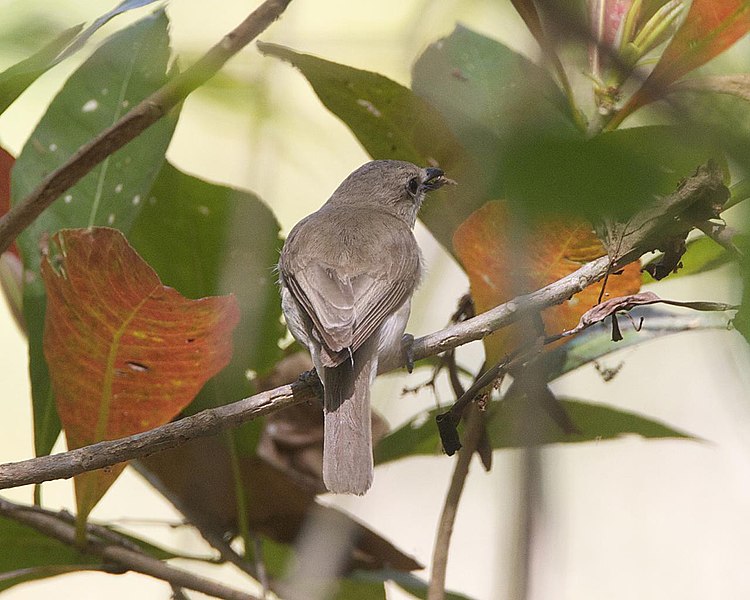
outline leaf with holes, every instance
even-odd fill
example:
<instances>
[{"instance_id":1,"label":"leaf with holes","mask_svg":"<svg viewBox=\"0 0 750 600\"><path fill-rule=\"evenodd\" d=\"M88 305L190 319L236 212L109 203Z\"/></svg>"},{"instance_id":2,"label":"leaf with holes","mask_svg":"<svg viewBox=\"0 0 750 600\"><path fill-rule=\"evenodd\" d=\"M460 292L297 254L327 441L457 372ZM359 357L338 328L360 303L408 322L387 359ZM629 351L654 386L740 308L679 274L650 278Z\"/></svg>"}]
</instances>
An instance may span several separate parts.
<instances>
[{"instance_id":1,"label":"leaf with holes","mask_svg":"<svg viewBox=\"0 0 750 600\"><path fill-rule=\"evenodd\" d=\"M112 124L130 108L166 83L169 54L168 21L164 11L158 11L112 36L71 75L50 105L18 157L13 172L11 187L12 203L18 203L32 191L47 174L61 166L80 147ZM48 454L57 438L60 428L49 389L49 377L41 348L45 306L45 292L39 276L40 247L48 236L64 228L110 225L127 234L142 208L141 199L146 197L160 168L176 123L176 112L155 124L119 151L106 159L47 209L18 239L26 275L24 287L24 316L28 329L34 422L34 441L37 454Z\"/></svg>"},{"instance_id":2,"label":"leaf with holes","mask_svg":"<svg viewBox=\"0 0 750 600\"><path fill-rule=\"evenodd\" d=\"M478 312L484 312L523 293L527 293L545 286L573 272L585 263L605 255L604 248L588 223L581 221L550 219L531 225L522 241L513 236L519 228L511 220L507 203L493 200L478 210L458 228L454 237L455 250L470 279L471 290ZM557 333L575 326L583 313L597 303L601 288L601 284L591 286L562 304L545 310L542 316L547 333ZM487 359L492 364L517 345L518 326L514 325L500 330L485 338L484 342ZM637 292L640 287L639 265L631 264L619 275L609 276L606 293L619 296Z\"/></svg>"},{"instance_id":3,"label":"leaf with holes","mask_svg":"<svg viewBox=\"0 0 750 600\"><path fill-rule=\"evenodd\" d=\"M56 405L64 427L69 448L74 448L147 430L170 420L188 405L206 381L229 362L232 351L231 334L240 316L234 297L212 297L195 300L186 299L173 289L163 286L155 272L136 254L119 231L107 228L92 228L83 230L64 230L52 236L50 253L42 265L42 274L48 294L44 336L44 351L49 368ZM84 519L125 465L106 470L87 473L76 478L76 492L79 515Z\"/></svg>"}]
</instances>

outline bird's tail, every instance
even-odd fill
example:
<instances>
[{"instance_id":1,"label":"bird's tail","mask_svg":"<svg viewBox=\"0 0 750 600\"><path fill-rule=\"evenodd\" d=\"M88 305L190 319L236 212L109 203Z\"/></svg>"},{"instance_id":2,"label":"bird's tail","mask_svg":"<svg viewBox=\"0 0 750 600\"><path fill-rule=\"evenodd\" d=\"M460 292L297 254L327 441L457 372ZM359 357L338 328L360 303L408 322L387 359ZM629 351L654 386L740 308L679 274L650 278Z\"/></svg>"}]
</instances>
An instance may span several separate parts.
<instances>
[{"instance_id":1,"label":"bird's tail","mask_svg":"<svg viewBox=\"0 0 750 600\"><path fill-rule=\"evenodd\" d=\"M352 355L352 357L336 367L323 369L325 429L323 459L323 477L326 488L331 492L363 495L370 488L373 478L373 464L370 398L370 386L377 369L377 344L370 339Z\"/></svg>"}]
</instances>

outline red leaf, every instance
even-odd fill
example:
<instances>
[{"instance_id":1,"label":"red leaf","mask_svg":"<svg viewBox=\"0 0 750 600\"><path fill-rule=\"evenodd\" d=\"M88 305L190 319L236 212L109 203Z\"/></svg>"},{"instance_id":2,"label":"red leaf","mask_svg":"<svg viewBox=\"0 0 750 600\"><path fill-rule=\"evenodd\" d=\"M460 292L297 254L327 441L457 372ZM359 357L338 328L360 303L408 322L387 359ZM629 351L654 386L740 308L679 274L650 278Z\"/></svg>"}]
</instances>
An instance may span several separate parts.
<instances>
[{"instance_id":1,"label":"red leaf","mask_svg":"<svg viewBox=\"0 0 750 600\"><path fill-rule=\"evenodd\" d=\"M691 71L701 66L727 49L750 31L750 0L693 0L686 19L675 35L652 72L644 84L623 108L618 116L620 121L634 110L659 98L663 93L666 87Z\"/></svg>"},{"instance_id":2,"label":"red leaf","mask_svg":"<svg viewBox=\"0 0 750 600\"><path fill-rule=\"evenodd\" d=\"M454 248L470 279L471 291L478 312L484 312L522 293L527 293L545 286L573 272L585 263L602 256L606 253L602 244L592 231L591 225L583 221L554 219L539 223L529 228L526 246L520 249L509 234L512 228L505 201L493 201L484 205L459 226L453 238ZM564 303L545 310L542 316L547 333L552 334L573 328L586 310L597 304L601 284L591 286ZM484 339L485 350L488 362L496 362L517 344L517 328L507 326ZM619 297L639 291L641 278L639 264L633 264L626 267L621 275L610 277L607 286L608 293Z\"/></svg>"},{"instance_id":3,"label":"red leaf","mask_svg":"<svg viewBox=\"0 0 750 600\"><path fill-rule=\"evenodd\" d=\"M14 157L0 146L0 217L6 214L10 208L10 185L11 171L15 161ZM8 251L12 252L15 256L19 256L18 250L14 241Z\"/></svg>"},{"instance_id":4,"label":"red leaf","mask_svg":"<svg viewBox=\"0 0 750 600\"><path fill-rule=\"evenodd\" d=\"M207 380L223 368L230 360L232 351L231 333L240 318L235 297L212 297L193 300L183 297L174 289L163 286L153 269L138 256L119 231L107 228L62 230L52 237L50 254L41 266L48 297L43 348L48 364L58 412L64 427L69 448L75 448L144 431L169 421L188 405ZM125 466L119 465L111 469L89 473L75 479L79 514L84 518ZM53 247L59 248L59 254L52 254Z\"/></svg>"},{"instance_id":5,"label":"red leaf","mask_svg":"<svg viewBox=\"0 0 750 600\"><path fill-rule=\"evenodd\" d=\"M21 331L25 331L25 326L23 320L22 307L23 267L18 249L14 241L5 253L0 254L0 289L4 295L18 327ZM11 171L15 161L14 157L0 146L0 217L6 214L10 208L10 183Z\"/></svg>"}]
</instances>

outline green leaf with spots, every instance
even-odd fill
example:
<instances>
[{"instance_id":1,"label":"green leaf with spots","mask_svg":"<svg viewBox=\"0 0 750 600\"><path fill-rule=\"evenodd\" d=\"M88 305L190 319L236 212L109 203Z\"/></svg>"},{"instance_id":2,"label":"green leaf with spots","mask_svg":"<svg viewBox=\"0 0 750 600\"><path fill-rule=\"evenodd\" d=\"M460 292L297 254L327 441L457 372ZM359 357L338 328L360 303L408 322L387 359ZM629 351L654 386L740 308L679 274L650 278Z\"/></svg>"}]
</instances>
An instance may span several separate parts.
<instances>
[{"instance_id":1,"label":"green leaf with spots","mask_svg":"<svg viewBox=\"0 0 750 600\"><path fill-rule=\"evenodd\" d=\"M70 77L48 108L17 159L12 176L11 202L18 203L32 191L48 173L59 167L81 146L113 123L132 106L166 83L169 54L168 21L164 11L160 10L112 36ZM35 447L37 454L48 454L59 433L60 425L52 401L48 372L41 349L45 307L45 293L39 274L41 250L49 236L63 228L87 227L93 225L108 225L129 232L160 168L176 123L176 113L154 125L122 149L104 161L54 203L18 239L26 273L24 291L24 315L28 327L30 366L34 412Z\"/></svg>"},{"instance_id":2,"label":"green leaf with spots","mask_svg":"<svg viewBox=\"0 0 750 600\"><path fill-rule=\"evenodd\" d=\"M451 34L431 44L417 60L412 71L412 88L415 94L429 102L441 112L453 133L473 157L480 170L486 186L485 200L505 198L505 184L501 167L509 157L509 143L516 138L529 138L545 135L574 139L583 138L571 119L565 96L546 70L499 42L458 24Z\"/></svg>"}]
</instances>

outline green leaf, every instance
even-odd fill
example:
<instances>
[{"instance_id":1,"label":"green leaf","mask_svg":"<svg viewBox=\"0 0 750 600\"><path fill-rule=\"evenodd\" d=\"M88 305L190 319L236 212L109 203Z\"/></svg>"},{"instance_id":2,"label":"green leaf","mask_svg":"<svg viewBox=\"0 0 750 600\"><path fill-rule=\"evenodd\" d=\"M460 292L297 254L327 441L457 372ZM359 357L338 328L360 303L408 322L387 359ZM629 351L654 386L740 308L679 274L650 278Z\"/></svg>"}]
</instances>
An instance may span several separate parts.
<instances>
[{"instance_id":1,"label":"green leaf","mask_svg":"<svg viewBox=\"0 0 750 600\"><path fill-rule=\"evenodd\" d=\"M72 27L62 32L40 50L33 55L0 73L0 115L18 98L18 96L40 76L49 69L71 56L83 47L92 35L101 27L113 18L129 10L151 4L157 0L125 0L121 4L100 17L82 32L82 25Z\"/></svg>"},{"instance_id":2,"label":"green leaf","mask_svg":"<svg viewBox=\"0 0 750 600\"><path fill-rule=\"evenodd\" d=\"M367 576L380 577L385 581L390 581L396 584L399 588L420 599L426 600L427 596L428 585L425 581L413 574L390 570L385 570L381 571L375 571ZM467 596L446 590L445 597L448 600L471 600Z\"/></svg>"},{"instance_id":3,"label":"green leaf","mask_svg":"<svg viewBox=\"0 0 750 600\"><path fill-rule=\"evenodd\" d=\"M483 200L504 198L506 189L503 171L497 167L509 160L509 141L519 137L527 138L556 135L574 139L581 137L571 118L565 97L547 71L501 43L458 25L450 35L430 45L415 63L412 74L412 89L441 112L461 144L467 149L478 166L486 188ZM475 204L467 213L473 212L481 204Z\"/></svg>"},{"instance_id":4,"label":"green leaf","mask_svg":"<svg viewBox=\"0 0 750 600\"><path fill-rule=\"evenodd\" d=\"M413 94L410 90L379 74L328 61L275 44L258 43L258 47L264 54L285 60L299 69L308 80L323 104L332 112L347 124L368 153L375 159L397 159L425 165L430 161L436 161L449 170L449 163L455 152L455 143L440 116L431 106Z\"/></svg>"},{"instance_id":5,"label":"green leaf","mask_svg":"<svg viewBox=\"0 0 750 600\"><path fill-rule=\"evenodd\" d=\"M0 553L0 592L22 583L47 578L63 574L89 569L101 569L105 565L100 557L82 552L71 546L48 536L31 527L6 517L0 517L0 546L6 550ZM175 553L139 539L133 535L119 533L141 549L145 553L159 560L164 560L177 557L205 561L203 558Z\"/></svg>"},{"instance_id":6,"label":"green leaf","mask_svg":"<svg viewBox=\"0 0 750 600\"><path fill-rule=\"evenodd\" d=\"M688 135L683 127L646 127L601 134L590 139L574 125L564 95L546 71L498 42L459 26L452 34L430 46L414 65L412 87L416 93L438 108L461 144L467 149L485 182L484 199L506 198L514 202L518 217L550 212L595 217L604 214L626 218L655 196L673 192L679 180L691 174L710 158L721 159L721 154L701 135Z\"/></svg>"},{"instance_id":7,"label":"green leaf","mask_svg":"<svg viewBox=\"0 0 750 600\"><path fill-rule=\"evenodd\" d=\"M359 600L386 600L386 595L383 581L362 580L353 576L340 579L336 582L336 591L331 597L332 600L349 600L355 598Z\"/></svg>"},{"instance_id":8,"label":"green leaf","mask_svg":"<svg viewBox=\"0 0 750 600\"><path fill-rule=\"evenodd\" d=\"M82 145L111 125L131 107L164 84L169 56L168 21L164 11L158 11L112 36L72 75L52 102L18 158L13 171L11 192L13 203L19 202L35 188L46 174L58 167ZM87 227L93 225L109 225L128 233L140 211L162 162L176 123L176 114L156 124L118 152L108 158L53 204L18 239L26 273L24 296L24 314L28 328L31 378L34 409L35 446L37 454L48 454L61 428L52 403L48 372L41 350L45 305L44 289L39 275L40 247L51 234L63 228Z\"/></svg>"},{"instance_id":9,"label":"green leaf","mask_svg":"<svg viewBox=\"0 0 750 600\"><path fill-rule=\"evenodd\" d=\"M264 54L285 60L299 69L309 82L323 104L348 126L372 158L405 160L422 166L438 165L461 184L457 187L432 193L419 216L445 248L451 251L451 239L453 230L471 211L466 204L481 204L478 199L467 202L476 192L474 169L439 112L407 88L379 74L328 61L274 44L259 43L258 47Z\"/></svg>"},{"instance_id":10,"label":"green leaf","mask_svg":"<svg viewBox=\"0 0 750 600\"><path fill-rule=\"evenodd\" d=\"M743 261L741 273L743 287L742 300L741 305L732 323L743 336L748 343L750 343L750 265L747 260ZM750 240L744 238L739 246L740 251L747 257L750 250Z\"/></svg>"},{"instance_id":11,"label":"green leaf","mask_svg":"<svg viewBox=\"0 0 750 600\"><path fill-rule=\"evenodd\" d=\"M4 112L35 80L55 64L54 60L58 55L82 29L82 25L78 25L62 32L44 47L31 56L0 73L0 115Z\"/></svg>"},{"instance_id":12,"label":"green leaf","mask_svg":"<svg viewBox=\"0 0 750 600\"><path fill-rule=\"evenodd\" d=\"M564 443L574 443L615 439L628 435L638 435L647 439L675 438L693 440L698 439L691 435L644 416L603 405L590 403L571 399L559 399L560 404L580 433L566 435L543 408L533 403L530 407L525 407L523 400L497 403L493 408L493 413L487 425L487 430L493 449L522 447L530 442L541 444ZM520 423L522 418L533 419L534 426L532 439L522 437Z\"/></svg>"},{"instance_id":13,"label":"green leaf","mask_svg":"<svg viewBox=\"0 0 750 600\"><path fill-rule=\"evenodd\" d=\"M695 172L696 168L712 159L723 165L723 155L709 140L678 126L648 126L602 133L590 139L577 138L568 135L522 132L509 142L509 158L503 164L508 196L520 210L542 213L549 212L586 216L590 218L605 216L626 220L657 197L662 197L674 192L679 182Z\"/></svg>"},{"instance_id":14,"label":"green leaf","mask_svg":"<svg viewBox=\"0 0 750 600\"><path fill-rule=\"evenodd\" d=\"M644 416L602 405L561 398L560 403L581 434L565 434L542 407L532 407L536 436L533 441L538 444L573 443L614 439L630 434L639 435L645 438L664 438L697 439L692 436ZM437 415L445 412L446 408L438 408L423 414L396 430L379 443L375 451L376 465L418 454L429 455L441 454L442 449L435 421ZM492 402L487 427L492 449L500 449L524 447L530 441L522 439L518 429L520 419L526 409L522 407L520 401L506 401Z\"/></svg>"},{"instance_id":15,"label":"green leaf","mask_svg":"<svg viewBox=\"0 0 750 600\"><path fill-rule=\"evenodd\" d=\"M282 357L278 342L286 333L280 321L281 307L274 269L281 248L280 227L271 210L253 194L204 181L180 171L165 162L130 234L130 240L141 255L157 272L162 280L188 297L200 297L233 293L240 307L240 321L235 331L233 355L229 365L207 383L183 414L191 414L249 396L255 392L247 376L248 369L263 374ZM239 451L217 457L219 463L235 461L233 473L237 474L237 454L253 455L262 426L260 419L227 433L228 441ZM235 484L234 494L243 494L244 487ZM245 503L238 497L236 504L238 512Z\"/></svg>"},{"instance_id":16,"label":"green leaf","mask_svg":"<svg viewBox=\"0 0 750 600\"><path fill-rule=\"evenodd\" d=\"M443 450L435 421L435 417L446 410L443 406L432 410L423 412L414 417L411 421L394 430L378 443L374 449L374 456L375 464L381 464L416 455L440 455Z\"/></svg>"},{"instance_id":17,"label":"green leaf","mask_svg":"<svg viewBox=\"0 0 750 600\"><path fill-rule=\"evenodd\" d=\"M158 0L125 0L117 6L98 18L77 37L69 47L56 58L55 64L67 58L82 48L94 33L113 18L128 11L148 5Z\"/></svg>"},{"instance_id":18,"label":"green leaf","mask_svg":"<svg viewBox=\"0 0 750 600\"><path fill-rule=\"evenodd\" d=\"M69 569L59 570L61 566L74 567L78 570L84 566L101 565L101 559L95 556L82 553L58 540L49 537L28 526L4 517L0 517L0 544L6 551L0 552L0 572L7 575L0 578L0 591L24 582L53 576L69 571Z\"/></svg>"},{"instance_id":19,"label":"green leaf","mask_svg":"<svg viewBox=\"0 0 750 600\"><path fill-rule=\"evenodd\" d=\"M157 272L164 283L173 287L190 298L234 293L240 306L241 318L234 337L235 345L232 361L199 395L190 408L190 412L234 401L251 394L253 390L246 375L248 368L261 374L271 368L282 356L277 342L286 334L280 319L280 300L274 269L281 246L280 227L271 210L259 199L251 193L204 181L184 173L169 164L165 163L131 231L130 241L140 254Z\"/></svg>"}]
</instances>

